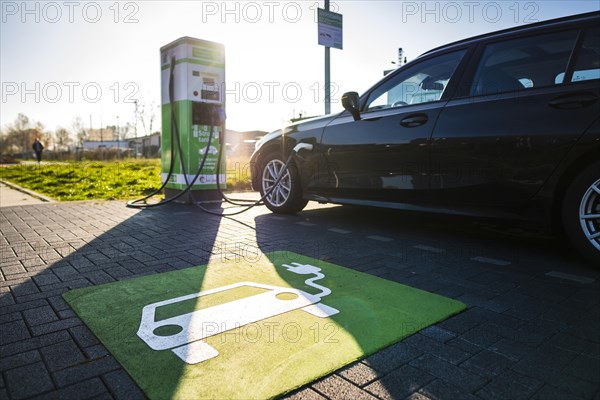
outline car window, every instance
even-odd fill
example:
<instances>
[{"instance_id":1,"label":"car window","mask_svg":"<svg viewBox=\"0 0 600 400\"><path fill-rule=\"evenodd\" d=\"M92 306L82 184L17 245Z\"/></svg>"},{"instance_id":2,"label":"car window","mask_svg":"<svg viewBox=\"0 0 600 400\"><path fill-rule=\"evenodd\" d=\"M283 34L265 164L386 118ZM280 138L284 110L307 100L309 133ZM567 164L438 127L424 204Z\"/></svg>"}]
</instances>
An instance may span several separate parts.
<instances>
[{"instance_id":1,"label":"car window","mask_svg":"<svg viewBox=\"0 0 600 400\"><path fill-rule=\"evenodd\" d=\"M587 31L584 38L582 46L578 54L571 82L600 79L600 28L595 28Z\"/></svg>"},{"instance_id":2,"label":"car window","mask_svg":"<svg viewBox=\"0 0 600 400\"><path fill-rule=\"evenodd\" d=\"M395 107L399 107L427 102L437 101L441 98L453 73L466 52L462 50L429 59L406 69L373 91L370 95L364 108L366 112Z\"/></svg>"},{"instance_id":3,"label":"car window","mask_svg":"<svg viewBox=\"0 0 600 400\"><path fill-rule=\"evenodd\" d=\"M548 86L562 83L567 64L579 31L572 30L504 41L490 44L485 47L481 59L477 68L471 89L471 95L486 95Z\"/></svg>"}]
</instances>

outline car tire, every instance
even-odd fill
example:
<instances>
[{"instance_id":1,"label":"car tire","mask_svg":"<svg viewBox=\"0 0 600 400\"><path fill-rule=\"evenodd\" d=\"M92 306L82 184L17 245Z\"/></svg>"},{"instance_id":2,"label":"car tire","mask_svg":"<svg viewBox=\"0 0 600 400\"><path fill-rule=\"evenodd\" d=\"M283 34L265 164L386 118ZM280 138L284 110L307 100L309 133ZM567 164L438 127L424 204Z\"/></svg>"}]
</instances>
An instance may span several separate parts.
<instances>
[{"instance_id":1,"label":"car tire","mask_svg":"<svg viewBox=\"0 0 600 400\"><path fill-rule=\"evenodd\" d=\"M593 262L596 268L600 268L600 162L595 162L584 169L575 177L569 186L563 201L562 214L563 226L568 237L574 248L587 259Z\"/></svg>"},{"instance_id":2,"label":"car tire","mask_svg":"<svg viewBox=\"0 0 600 400\"><path fill-rule=\"evenodd\" d=\"M275 213L284 214L293 214L302 210L308 202L302 198L302 189L297 168L292 160L288 166L287 170L283 171L284 175L275 188L265 197L264 202L268 209ZM280 152L275 151L264 157L261 165L259 188L262 197L273 187L283 169L287 160L284 160Z\"/></svg>"}]
</instances>

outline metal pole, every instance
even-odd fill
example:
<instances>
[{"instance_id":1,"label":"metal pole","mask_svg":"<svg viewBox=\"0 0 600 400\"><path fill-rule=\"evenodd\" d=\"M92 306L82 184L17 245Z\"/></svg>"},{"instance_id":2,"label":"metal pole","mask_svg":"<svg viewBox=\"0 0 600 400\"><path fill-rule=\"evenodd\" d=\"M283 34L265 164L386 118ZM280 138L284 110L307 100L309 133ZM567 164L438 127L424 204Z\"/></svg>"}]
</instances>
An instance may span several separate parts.
<instances>
[{"instance_id":1,"label":"metal pole","mask_svg":"<svg viewBox=\"0 0 600 400\"><path fill-rule=\"evenodd\" d=\"M325 113L326 115L331 113L331 100L330 85L331 87L330 80L330 47L325 46L325 88L324 86L325 92ZM325 0L325 10L330 11L330 0Z\"/></svg>"}]
</instances>

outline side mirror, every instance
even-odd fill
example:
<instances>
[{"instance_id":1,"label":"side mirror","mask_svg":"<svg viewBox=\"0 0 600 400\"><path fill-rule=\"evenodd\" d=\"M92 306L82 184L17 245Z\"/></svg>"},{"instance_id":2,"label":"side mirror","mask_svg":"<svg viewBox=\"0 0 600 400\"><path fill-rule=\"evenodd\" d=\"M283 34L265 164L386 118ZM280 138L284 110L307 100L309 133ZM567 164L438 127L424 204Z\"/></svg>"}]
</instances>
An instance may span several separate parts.
<instances>
[{"instance_id":1,"label":"side mirror","mask_svg":"<svg viewBox=\"0 0 600 400\"><path fill-rule=\"evenodd\" d=\"M360 120L359 101L359 97L357 92L348 92L342 95L342 104L345 110L349 111L352 115L355 121Z\"/></svg>"}]
</instances>

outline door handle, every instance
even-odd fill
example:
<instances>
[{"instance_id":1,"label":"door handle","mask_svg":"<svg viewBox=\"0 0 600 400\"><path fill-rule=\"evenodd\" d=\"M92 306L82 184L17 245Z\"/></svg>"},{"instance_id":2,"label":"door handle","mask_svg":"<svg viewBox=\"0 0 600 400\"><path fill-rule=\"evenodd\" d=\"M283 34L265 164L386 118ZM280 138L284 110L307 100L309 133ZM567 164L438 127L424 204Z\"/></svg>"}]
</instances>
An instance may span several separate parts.
<instances>
[{"instance_id":1,"label":"door handle","mask_svg":"<svg viewBox=\"0 0 600 400\"><path fill-rule=\"evenodd\" d=\"M408 116L401 120L400 124L405 127L415 127L420 126L424 124L428 121L428 119L427 115L423 114L416 114Z\"/></svg>"},{"instance_id":2,"label":"door handle","mask_svg":"<svg viewBox=\"0 0 600 400\"><path fill-rule=\"evenodd\" d=\"M576 109L585 107L590 105L594 103L598 100L598 96L592 93L578 93L576 94L570 94L557 97L549 101L549 106L559 109Z\"/></svg>"}]
</instances>

